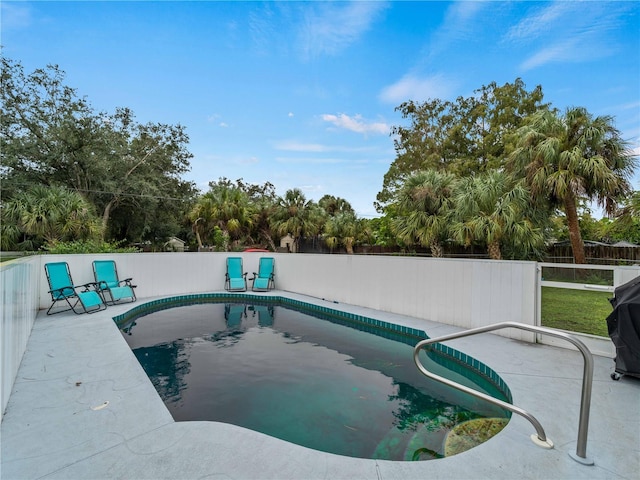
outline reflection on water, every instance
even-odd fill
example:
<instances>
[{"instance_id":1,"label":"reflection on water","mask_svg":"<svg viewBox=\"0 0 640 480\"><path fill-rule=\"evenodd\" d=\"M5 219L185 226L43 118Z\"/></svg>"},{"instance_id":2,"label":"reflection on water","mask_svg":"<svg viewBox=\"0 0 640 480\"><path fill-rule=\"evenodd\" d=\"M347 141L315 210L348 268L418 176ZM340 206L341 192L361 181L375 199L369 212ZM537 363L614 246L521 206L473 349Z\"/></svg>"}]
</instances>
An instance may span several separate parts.
<instances>
[{"instance_id":1,"label":"reflection on water","mask_svg":"<svg viewBox=\"0 0 640 480\"><path fill-rule=\"evenodd\" d=\"M189 352L192 341L177 340L167 344L158 345L151 347L144 347L133 350L136 357L147 373L161 397L167 401L174 402L179 400L182 392L187 386L185 378L190 372Z\"/></svg>"},{"instance_id":2,"label":"reflection on water","mask_svg":"<svg viewBox=\"0 0 640 480\"><path fill-rule=\"evenodd\" d=\"M156 312L122 328L124 336L176 420L209 420L235 424L314 449L354 457L399 460L424 460L443 456L444 437L457 424L477 417L505 417L505 411L426 378L414 366L412 345L418 341L388 331L376 336L338 322L324 320L279 306L228 304L195 305ZM432 370L483 391L505 399L487 379L433 352L424 355Z\"/></svg>"}]
</instances>

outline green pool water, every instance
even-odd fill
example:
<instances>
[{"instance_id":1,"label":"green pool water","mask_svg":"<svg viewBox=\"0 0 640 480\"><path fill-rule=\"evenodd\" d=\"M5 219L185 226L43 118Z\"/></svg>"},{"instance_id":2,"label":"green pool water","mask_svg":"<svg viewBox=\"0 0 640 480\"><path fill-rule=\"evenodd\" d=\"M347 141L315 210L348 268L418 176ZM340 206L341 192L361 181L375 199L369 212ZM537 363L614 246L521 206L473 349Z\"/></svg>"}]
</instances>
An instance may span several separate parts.
<instances>
[{"instance_id":1,"label":"green pool water","mask_svg":"<svg viewBox=\"0 0 640 480\"><path fill-rule=\"evenodd\" d=\"M321 313L274 304L226 302L178 306L120 321L124 336L176 421L216 421L230 423L313 449L352 457L410 461L444 457L446 437L455 426L474 419L508 418L510 414L495 406L426 378L417 369L413 361L413 346L424 336L413 330L408 333L374 326L342 317L335 311ZM423 352L423 362L436 373L507 401L508 390L489 369L470 357L447 348L442 351Z\"/></svg>"}]
</instances>

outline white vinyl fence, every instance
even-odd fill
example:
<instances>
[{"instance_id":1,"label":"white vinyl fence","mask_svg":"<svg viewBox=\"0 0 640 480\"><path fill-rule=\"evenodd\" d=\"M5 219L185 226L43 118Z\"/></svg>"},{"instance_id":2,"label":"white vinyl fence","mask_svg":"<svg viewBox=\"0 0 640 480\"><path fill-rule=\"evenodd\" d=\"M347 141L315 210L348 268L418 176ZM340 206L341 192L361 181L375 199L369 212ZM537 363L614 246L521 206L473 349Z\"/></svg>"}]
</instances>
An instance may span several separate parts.
<instances>
[{"instance_id":1,"label":"white vinyl fence","mask_svg":"<svg viewBox=\"0 0 640 480\"><path fill-rule=\"evenodd\" d=\"M79 285L93 281L92 262L97 259L115 259L120 278L132 277L137 286L136 293L139 299L184 294L223 291L227 256L241 256L249 278L257 271L260 256L275 257L275 285L277 290L310 296L448 324L467 329L505 321L515 321L531 325L540 324L540 283L538 263L532 262L388 256L299 254L235 253L201 252L197 253L151 253L64 255L40 255L11 261L0 265L0 277L3 301L0 331L0 359L2 363L2 408L4 412L27 341L38 311L49 307L51 300L44 270L45 263L63 261L69 264L74 283ZM523 341L536 342L534 333L511 329L500 331L503 335ZM620 282L639 274L636 267L623 267L636 269L617 274Z\"/></svg>"}]
</instances>

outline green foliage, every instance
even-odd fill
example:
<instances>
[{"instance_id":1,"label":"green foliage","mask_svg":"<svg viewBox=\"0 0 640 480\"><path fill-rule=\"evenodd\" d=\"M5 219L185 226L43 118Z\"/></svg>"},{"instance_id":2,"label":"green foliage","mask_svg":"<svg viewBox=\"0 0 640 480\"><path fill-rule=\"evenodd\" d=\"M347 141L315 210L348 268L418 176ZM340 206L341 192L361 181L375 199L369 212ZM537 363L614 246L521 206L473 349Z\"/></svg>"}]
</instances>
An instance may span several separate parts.
<instances>
[{"instance_id":1,"label":"green foliage","mask_svg":"<svg viewBox=\"0 0 640 480\"><path fill-rule=\"evenodd\" d=\"M353 254L353 247L359 238L361 224L358 221L354 213L346 212L342 212L329 217L324 227L324 238L327 245L333 250L339 245L344 245L348 254Z\"/></svg>"},{"instance_id":2,"label":"green foliage","mask_svg":"<svg viewBox=\"0 0 640 480\"><path fill-rule=\"evenodd\" d=\"M274 232L281 237L290 234L294 239L294 243L298 244L301 237L315 237L321 233L327 219L327 213L312 200L307 200L302 191L298 189L291 189L286 192L284 196L277 199L273 216L271 219L271 227Z\"/></svg>"},{"instance_id":3,"label":"green foliage","mask_svg":"<svg viewBox=\"0 0 640 480\"><path fill-rule=\"evenodd\" d=\"M325 195L318 201L318 205L330 216L335 216L341 213L356 214L349 202L342 198L329 195Z\"/></svg>"},{"instance_id":4,"label":"green foliage","mask_svg":"<svg viewBox=\"0 0 640 480\"><path fill-rule=\"evenodd\" d=\"M546 217L546 211L537 208L536 204L531 202L530 194L523 182L516 180L501 170L490 170L476 176L459 179L456 185L451 229L455 240L467 246L479 241L485 244L491 259L502 259L505 245L515 258L527 258L542 248L545 240L544 231L540 226Z\"/></svg>"},{"instance_id":5,"label":"green foliage","mask_svg":"<svg viewBox=\"0 0 640 480\"><path fill-rule=\"evenodd\" d=\"M604 208L606 213L612 214L616 209L618 201L631 191L629 180L636 166L636 159L614 125L612 117L606 116L593 117L585 108L571 107L562 116L554 111L543 109L533 114L515 134L517 140L516 147L509 157L508 168L516 176L525 179L534 199L546 199L553 207L562 209L565 214L576 263L586 263L584 246L580 229L578 209L581 199L595 201Z\"/></svg>"},{"instance_id":6,"label":"green foliage","mask_svg":"<svg viewBox=\"0 0 640 480\"><path fill-rule=\"evenodd\" d=\"M600 237L610 242L625 241L640 245L640 191L634 191L624 198L613 219L607 218L601 219L598 224Z\"/></svg>"},{"instance_id":7,"label":"green foliage","mask_svg":"<svg viewBox=\"0 0 640 480\"><path fill-rule=\"evenodd\" d=\"M28 191L15 194L2 208L2 225L0 229L2 236L2 249L7 250L32 250L36 249L46 242L68 241L73 240L87 240L101 237L101 224L94 212L93 206L80 194L62 187L49 187L42 185L37 185Z\"/></svg>"},{"instance_id":8,"label":"green foliage","mask_svg":"<svg viewBox=\"0 0 640 480\"><path fill-rule=\"evenodd\" d=\"M219 238L214 240L215 228L219 229L222 233L223 244L222 249L227 251L241 243L250 233L254 220L254 210L248 194L242 188L222 182L223 183L210 183L210 190L198 199L188 216L192 224L200 246L206 244L214 244Z\"/></svg>"},{"instance_id":9,"label":"green foliage","mask_svg":"<svg viewBox=\"0 0 640 480\"><path fill-rule=\"evenodd\" d=\"M636 244L640 244L640 219L636 218L621 218L613 220L607 218L603 218L597 222L597 226L598 238L599 238L605 241L615 243L615 242L624 241Z\"/></svg>"},{"instance_id":10,"label":"green foliage","mask_svg":"<svg viewBox=\"0 0 640 480\"><path fill-rule=\"evenodd\" d=\"M47 243L42 249L51 254L78 254L101 253L135 253L139 252L139 249L135 247L123 247L120 245L124 242L114 242L112 243L99 240L88 240L84 241L76 241Z\"/></svg>"},{"instance_id":11,"label":"green foliage","mask_svg":"<svg viewBox=\"0 0 640 480\"><path fill-rule=\"evenodd\" d=\"M189 170L188 137L183 126L154 123L139 124L128 108L116 109L114 114L96 113L86 99L78 96L76 90L64 84L65 73L53 64L26 75L21 64L2 56L2 73L0 139L2 198L3 203L36 186L60 186L83 194L102 218L102 238L129 238L135 241L152 240L174 232L195 193L194 185L179 178Z\"/></svg>"},{"instance_id":12,"label":"green foliage","mask_svg":"<svg viewBox=\"0 0 640 480\"><path fill-rule=\"evenodd\" d=\"M407 245L419 244L425 247L430 247L432 255L436 257L443 257L442 243L448 239L451 231L449 218L452 213L453 203L452 199L456 181L456 177L452 174L433 170L424 170L417 172L410 176L399 190L394 204L398 213L393 219L391 223L392 230L403 243Z\"/></svg>"},{"instance_id":13,"label":"green foliage","mask_svg":"<svg viewBox=\"0 0 640 480\"><path fill-rule=\"evenodd\" d=\"M385 247L392 247L397 246L396 236L393 234L391 224L393 215L389 213L387 215L380 217L365 220L367 223L367 228L369 229L371 238L370 243L373 245Z\"/></svg>"},{"instance_id":14,"label":"green foliage","mask_svg":"<svg viewBox=\"0 0 640 480\"><path fill-rule=\"evenodd\" d=\"M394 141L397 156L384 177L382 190L377 195L377 207L381 212L408 177L418 171L431 169L448 171L459 176L465 176L503 166L505 158L511 148L508 134L520 126L526 117L542 106L543 93L540 86L528 92L521 78L500 87L494 82L475 91L475 96L448 101L433 99L421 104L413 101L407 101L396 108L404 119L410 119L410 126L395 126L391 133L397 137Z\"/></svg>"},{"instance_id":15,"label":"green foliage","mask_svg":"<svg viewBox=\"0 0 640 480\"><path fill-rule=\"evenodd\" d=\"M215 226L213 230L213 234L212 238L213 246L219 251L224 251L227 245L229 244L228 235L227 236L219 226Z\"/></svg>"}]
</instances>

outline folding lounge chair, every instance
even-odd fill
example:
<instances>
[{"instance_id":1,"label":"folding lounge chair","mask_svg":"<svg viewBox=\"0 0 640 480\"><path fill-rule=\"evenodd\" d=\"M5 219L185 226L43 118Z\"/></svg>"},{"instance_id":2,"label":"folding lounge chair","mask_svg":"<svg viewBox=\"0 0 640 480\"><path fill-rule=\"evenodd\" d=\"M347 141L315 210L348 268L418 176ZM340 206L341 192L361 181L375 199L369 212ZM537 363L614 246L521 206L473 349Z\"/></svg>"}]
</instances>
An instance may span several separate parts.
<instances>
[{"instance_id":1,"label":"folding lounge chair","mask_svg":"<svg viewBox=\"0 0 640 480\"><path fill-rule=\"evenodd\" d=\"M251 280L253 281L252 286L252 291L268 291L274 287L274 258L270 257L262 257L259 261L259 272L253 274L254 276Z\"/></svg>"},{"instance_id":2,"label":"folding lounge chair","mask_svg":"<svg viewBox=\"0 0 640 480\"><path fill-rule=\"evenodd\" d=\"M273 305L254 305L249 309L253 310L253 317L258 316L258 325L265 327L272 326L274 319L274 309Z\"/></svg>"},{"instance_id":3,"label":"folding lounge chair","mask_svg":"<svg viewBox=\"0 0 640 480\"><path fill-rule=\"evenodd\" d=\"M246 277L247 273L243 271L242 257L227 257L227 270L225 276L225 289L228 291L246 291L247 289Z\"/></svg>"},{"instance_id":4,"label":"folding lounge chair","mask_svg":"<svg viewBox=\"0 0 640 480\"><path fill-rule=\"evenodd\" d=\"M97 285L97 289L107 304L113 305L120 302L132 302L136 301L134 289L136 286L131 284L132 278L128 278L123 280L119 280L117 271L115 261L111 260L95 260L93 264L94 277Z\"/></svg>"},{"instance_id":5,"label":"folding lounge chair","mask_svg":"<svg viewBox=\"0 0 640 480\"><path fill-rule=\"evenodd\" d=\"M52 299L52 303L46 313L48 315L65 312L71 310L76 314L89 313L94 313L106 309L106 306L102 298L95 289L95 283L89 283L79 286L74 286L67 262L46 263L44 267L49 286ZM69 308L51 312L52 308L59 302L66 302ZM83 309L79 312L80 307Z\"/></svg>"},{"instance_id":6,"label":"folding lounge chair","mask_svg":"<svg viewBox=\"0 0 640 480\"><path fill-rule=\"evenodd\" d=\"M228 327L235 327L240 325L243 317L247 318L246 317L246 305L240 304L225 304L225 309L224 313L226 322Z\"/></svg>"}]
</instances>

